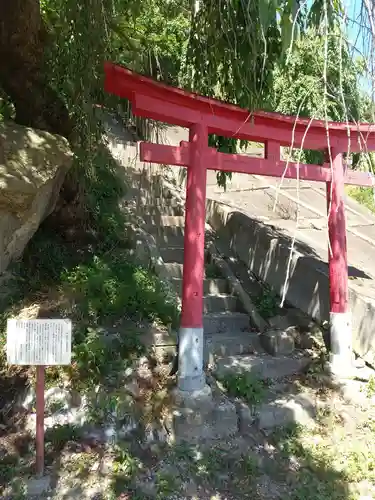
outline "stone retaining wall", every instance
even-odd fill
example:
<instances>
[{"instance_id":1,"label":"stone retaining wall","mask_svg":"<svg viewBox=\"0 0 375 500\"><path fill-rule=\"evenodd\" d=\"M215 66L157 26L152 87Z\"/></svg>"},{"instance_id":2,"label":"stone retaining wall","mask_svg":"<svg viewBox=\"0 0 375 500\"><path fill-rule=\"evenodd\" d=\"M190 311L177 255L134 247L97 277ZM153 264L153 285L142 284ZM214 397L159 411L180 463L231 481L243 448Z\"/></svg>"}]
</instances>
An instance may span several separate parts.
<instances>
[{"instance_id":1,"label":"stone retaining wall","mask_svg":"<svg viewBox=\"0 0 375 500\"><path fill-rule=\"evenodd\" d=\"M246 215L225 204L208 198L206 208L206 220L217 233L228 240L231 248L255 275L275 289L278 294L282 295L284 288L286 274L289 265L289 278L286 285L286 299L290 304L308 314L319 323L329 320L329 283L326 265L315 255L302 253L294 249L290 257L290 251L292 240L289 234L273 226L265 224ZM353 314L353 343L355 352L371 364L375 364L375 300L370 298L357 284L353 286L349 281L349 287L351 310Z\"/></svg>"}]
</instances>

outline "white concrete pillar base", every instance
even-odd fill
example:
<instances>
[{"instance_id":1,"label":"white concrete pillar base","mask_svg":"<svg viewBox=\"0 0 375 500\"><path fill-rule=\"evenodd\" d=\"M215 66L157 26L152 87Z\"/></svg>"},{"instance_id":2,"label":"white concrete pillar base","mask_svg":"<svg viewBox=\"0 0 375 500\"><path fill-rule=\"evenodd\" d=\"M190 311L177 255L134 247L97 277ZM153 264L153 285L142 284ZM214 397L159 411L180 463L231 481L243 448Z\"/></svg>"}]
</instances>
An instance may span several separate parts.
<instances>
[{"instance_id":1,"label":"white concrete pillar base","mask_svg":"<svg viewBox=\"0 0 375 500\"><path fill-rule=\"evenodd\" d=\"M174 391L174 398L177 403L185 406L194 404L196 405L211 403L213 400L212 395L212 391L211 387L206 383L201 389L187 392L189 391L180 390L178 386Z\"/></svg>"},{"instance_id":2,"label":"white concrete pillar base","mask_svg":"<svg viewBox=\"0 0 375 500\"><path fill-rule=\"evenodd\" d=\"M351 312L341 313L334 313L330 312L330 334L331 344L330 365L330 369L333 374L340 375L347 375L352 371L353 365L352 337L351 318Z\"/></svg>"},{"instance_id":3,"label":"white concrete pillar base","mask_svg":"<svg viewBox=\"0 0 375 500\"><path fill-rule=\"evenodd\" d=\"M179 354L178 377L178 389L181 391L186 391L190 392L197 391L201 391L205 386L205 375L203 369L204 341L203 328L183 328L181 327L179 331Z\"/></svg>"}]
</instances>

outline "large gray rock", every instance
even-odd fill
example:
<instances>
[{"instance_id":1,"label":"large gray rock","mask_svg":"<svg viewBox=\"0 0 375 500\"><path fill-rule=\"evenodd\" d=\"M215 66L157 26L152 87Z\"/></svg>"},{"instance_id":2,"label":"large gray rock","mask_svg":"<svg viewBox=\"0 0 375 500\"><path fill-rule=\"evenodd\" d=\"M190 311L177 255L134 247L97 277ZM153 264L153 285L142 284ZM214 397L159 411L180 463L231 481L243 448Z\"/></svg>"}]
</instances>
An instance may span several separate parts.
<instances>
[{"instance_id":1,"label":"large gray rock","mask_svg":"<svg viewBox=\"0 0 375 500\"><path fill-rule=\"evenodd\" d=\"M260 337L261 344L268 353L275 356L280 355L287 355L291 354L294 350L295 345L294 340L293 334L286 330L271 329L262 333Z\"/></svg>"},{"instance_id":2,"label":"large gray rock","mask_svg":"<svg viewBox=\"0 0 375 500\"><path fill-rule=\"evenodd\" d=\"M54 209L60 189L66 174L71 165L73 156L66 139L43 131L23 127L10 122L0 124L0 273L4 272L11 261L20 257L25 247L38 228L40 224Z\"/></svg>"}]
</instances>

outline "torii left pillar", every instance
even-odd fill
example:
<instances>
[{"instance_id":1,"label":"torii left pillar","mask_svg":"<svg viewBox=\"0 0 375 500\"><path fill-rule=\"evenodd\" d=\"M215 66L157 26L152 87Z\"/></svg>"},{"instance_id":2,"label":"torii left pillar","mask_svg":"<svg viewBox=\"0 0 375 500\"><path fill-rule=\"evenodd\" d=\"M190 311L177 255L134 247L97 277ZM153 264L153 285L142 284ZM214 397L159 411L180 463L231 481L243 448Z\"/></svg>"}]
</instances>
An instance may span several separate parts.
<instances>
[{"instance_id":1,"label":"torii left pillar","mask_svg":"<svg viewBox=\"0 0 375 500\"><path fill-rule=\"evenodd\" d=\"M196 124L191 126L189 134L190 150L190 155L187 173L185 217L184 255L181 322L179 336L178 390L192 392L202 390L205 386L205 375L203 369L204 337L203 326L203 296L205 229L207 156L208 148L208 131L206 126L202 124Z\"/></svg>"}]
</instances>

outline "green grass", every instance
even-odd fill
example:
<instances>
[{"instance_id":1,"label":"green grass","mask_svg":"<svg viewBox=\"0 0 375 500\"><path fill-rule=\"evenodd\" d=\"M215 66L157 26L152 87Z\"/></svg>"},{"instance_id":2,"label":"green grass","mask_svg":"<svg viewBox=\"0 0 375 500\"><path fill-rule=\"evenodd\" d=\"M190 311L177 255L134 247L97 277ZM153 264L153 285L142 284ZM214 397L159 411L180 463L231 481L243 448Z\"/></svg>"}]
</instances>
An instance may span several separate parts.
<instances>
[{"instance_id":1,"label":"green grass","mask_svg":"<svg viewBox=\"0 0 375 500\"><path fill-rule=\"evenodd\" d=\"M375 209L374 192L372 188L368 187L356 187L350 186L346 188L347 194L361 204L367 207L371 211L375 213Z\"/></svg>"},{"instance_id":2,"label":"green grass","mask_svg":"<svg viewBox=\"0 0 375 500\"><path fill-rule=\"evenodd\" d=\"M247 499L257 500L261 498L257 495L257 481L262 472L256 457L251 451L242 453L238 453L235 448L228 447L221 442L217 442L210 447L210 449L198 446L176 445L171 451L167 461L175 465L177 477L188 478L201 487L207 494L210 492L213 498L225 498L230 492L230 498Z\"/></svg>"},{"instance_id":3,"label":"green grass","mask_svg":"<svg viewBox=\"0 0 375 500\"><path fill-rule=\"evenodd\" d=\"M266 283L262 283L262 289L261 293L257 295L252 297L254 304L261 315L265 319L270 318L276 315L278 311L280 300L278 296Z\"/></svg>"},{"instance_id":4,"label":"green grass","mask_svg":"<svg viewBox=\"0 0 375 500\"><path fill-rule=\"evenodd\" d=\"M73 324L73 361L68 367L48 367L46 371L47 385L60 385L67 382L90 397L99 388L102 393L111 395L104 407L95 408L94 420L105 420L114 403L117 412L127 403L112 395L111 389L118 387L125 368L145 350L140 335L140 324L156 323L169 327L177 325L178 311L164 285L151 269L143 267L137 262L126 227L128 222L120 208L120 202L126 191L123 171L100 144L96 150L87 153L87 159L77 156L71 175L85 194L76 207L75 217L69 217L68 208L64 209L63 216L65 220L52 216L43 223L26 248L20 261L11 267L12 278L0 296L0 380L2 392L11 404L19 387L25 384L25 375L33 377L33 369L29 373L22 367L7 367L5 356L6 320L31 306L39 309L39 317L59 318L69 317ZM0 460L0 497L8 485L12 491L12 498L22 498L22 487L18 483L21 477L26 477L34 466L35 452L30 452L24 459L7 452ZM79 428L67 425L50 429L46 434L46 462L51 465L56 461L56 455L71 441L79 442L82 436ZM128 453L117 451L115 462L116 478L120 481L134 476L134 461ZM160 478L160 490L168 488L164 478Z\"/></svg>"},{"instance_id":5,"label":"green grass","mask_svg":"<svg viewBox=\"0 0 375 500\"><path fill-rule=\"evenodd\" d=\"M234 397L238 397L242 399L251 406L254 407L261 403L265 396L267 385L265 381L261 380L250 373L237 374L229 373L223 377L222 382L230 395Z\"/></svg>"},{"instance_id":6,"label":"green grass","mask_svg":"<svg viewBox=\"0 0 375 500\"><path fill-rule=\"evenodd\" d=\"M375 378L372 376L371 376L367 383L366 388L366 393L368 398L371 398L375 396Z\"/></svg>"},{"instance_id":7,"label":"green grass","mask_svg":"<svg viewBox=\"0 0 375 500\"><path fill-rule=\"evenodd\" d=\"M220 269L216 266L214 262L209 262L211 263L206 263L205 268L205 277L208 279L216 279L221 278L223 277L221 271L220 273Z\"/></svg>"},{"instance_id":8,"label":"green grass","mask_svg":"<svg viewBox=\"0 0 375 500\"><path fill-rule=\"evenodd\" d=\"M293 426L281 430L274 435L274 444L285 460L289 461L291 457L299 465L290 485L291 496L287 497L293 500L303 500L307 498L314 498L318 500L354 500L359 498L359 489L366 481L374 489L375 481L375 451L373 431L358 426L354 435L348 432L338 421L333 412L323 418L318 428L308 429L298 426Z\"/></svg>"}]
</instances>

